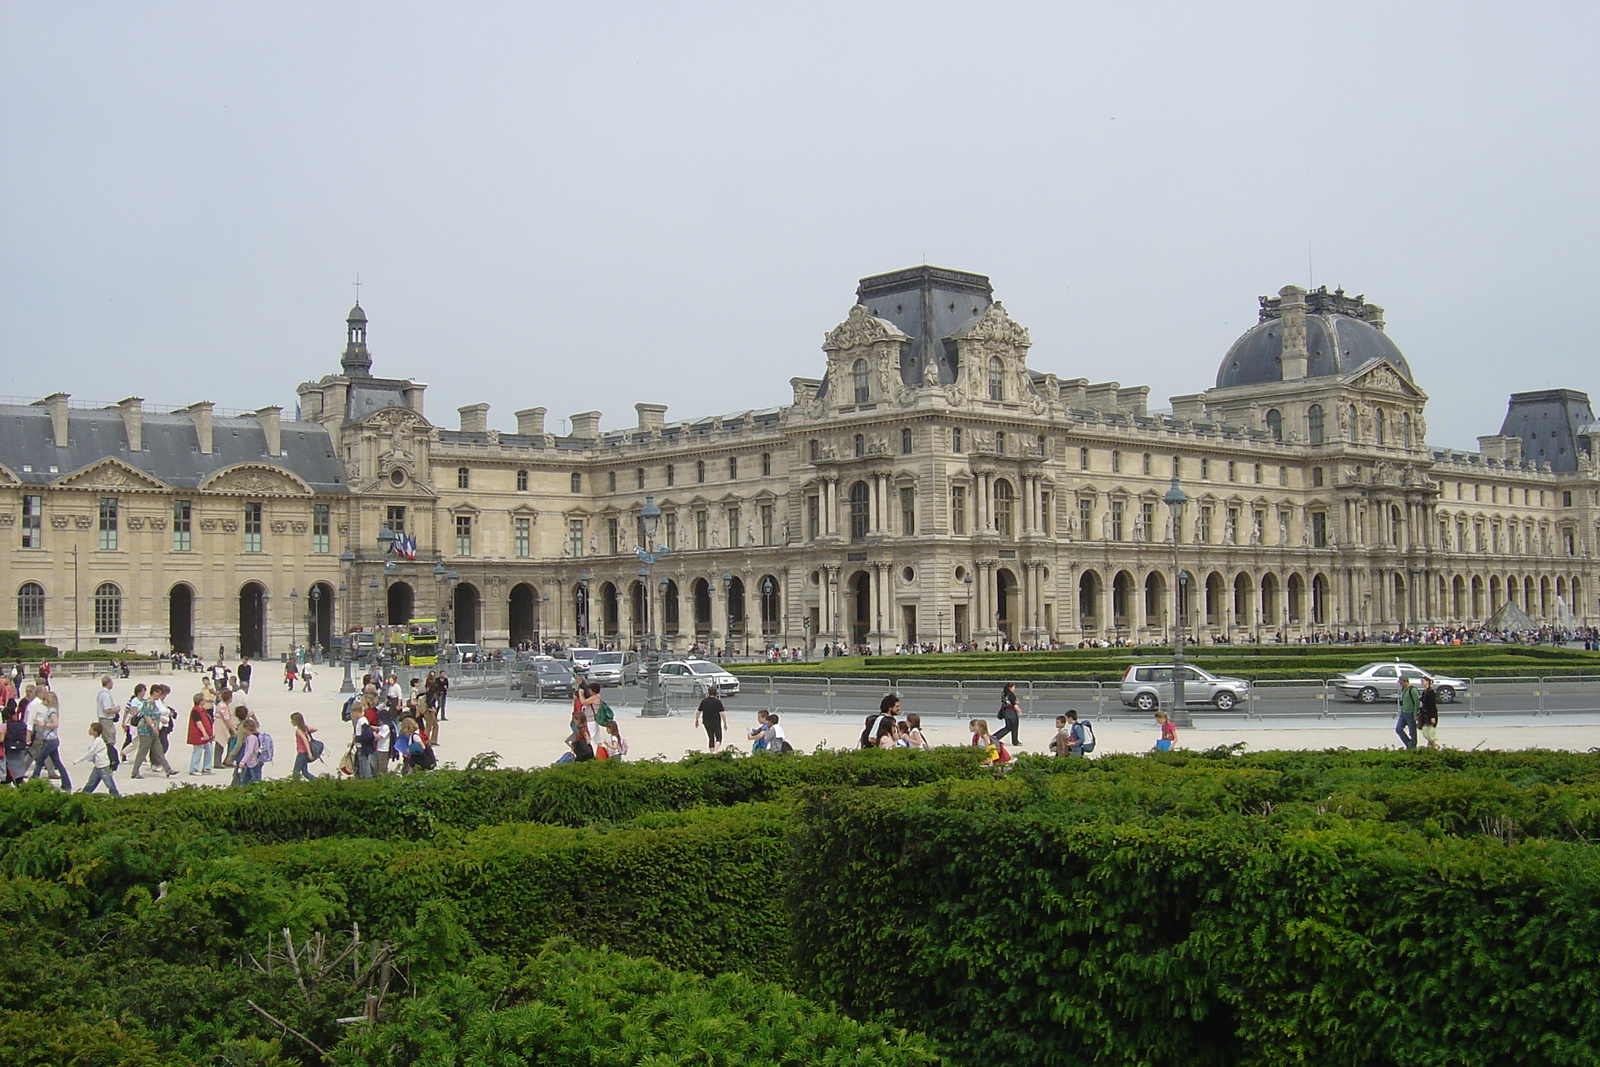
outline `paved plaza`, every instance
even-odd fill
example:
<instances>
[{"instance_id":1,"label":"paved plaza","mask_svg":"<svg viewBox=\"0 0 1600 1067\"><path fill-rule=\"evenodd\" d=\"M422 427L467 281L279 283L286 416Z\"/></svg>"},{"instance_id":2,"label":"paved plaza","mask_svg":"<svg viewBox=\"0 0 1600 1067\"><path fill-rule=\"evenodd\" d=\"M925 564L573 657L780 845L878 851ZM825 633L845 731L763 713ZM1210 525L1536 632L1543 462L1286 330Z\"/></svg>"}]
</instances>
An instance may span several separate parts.
<instances>
[{"instance_id":1,"label":"paved plaza","mask_svg":"<svg viewBox=\"0 0 1600 1067\"><path fill-rule=\"evenodd\" d=\"M570 708L562 703L503 702L452 696L436 750L441 763L463 765L477 753L496 752L503 767L534 768L552 763L563 753ZM1277 749L1397 749L1392 714L1368 713L1331 720L1297 719L1202 721L1195 728L1180 731L1179 748L1200 749L1245 742L1250 752ZM262 680L244 700L275 740L276 759L264 769L267 780L289 777L295 750L289 713L300 711L328 745L328 754L312 771L330 775L351 729L340 718L339 674L326 668L316 677L317 693L286 692L281 682ZM1600 746L1600 714L1541 716L1531 713L1470 717L1458 711L1441 713L1440 740L1447 748L1512 750L1534 748L1586 751ZM139 675L116 682L115 693L124 702L137 681L172 684L180 721L172 736L169 759L178 777L131 779L126 763L115 776L123 793L152 792L183 785L216 786L228 784L227 772L192 778L187 772L190 749L184 742L190 696L199 689L199 675L184 673L173 675ZM706 738L688 713L661 719L640 719L637 706L614 701L632 759L678 759L706 748ZM86 748L99 679L73 678L55 681L62 709L61 750L76 789L88 779L88 763L71 764ZM784 731L797 750L855 747L867 706L849 714L801 713L783 716ZM1131 715L1095 721L1098 754L1148 751L1155 742L1155 727ZM967 720L941 715L924 717L923 728L935 746L968 743ZM755 696L730 699L726 742L747 746L743 739L761 705ZM1054 732L1051 723L1023 719L1021 752L1043 752Z\"/></svg>"}]
</instances>

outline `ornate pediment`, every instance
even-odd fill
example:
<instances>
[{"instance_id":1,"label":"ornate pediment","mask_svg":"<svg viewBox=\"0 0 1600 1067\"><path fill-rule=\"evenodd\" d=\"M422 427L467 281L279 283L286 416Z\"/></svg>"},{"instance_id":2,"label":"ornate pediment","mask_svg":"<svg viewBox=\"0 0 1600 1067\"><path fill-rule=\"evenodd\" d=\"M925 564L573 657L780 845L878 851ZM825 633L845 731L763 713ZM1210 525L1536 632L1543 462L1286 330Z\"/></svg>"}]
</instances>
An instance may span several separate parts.
<instances>
[{"instance_id":1,"label":"ornate pediment","mask_svg":"<svg viewBox=\"0 0 1600 1067\"><path fill-rule=\"evenodd\" d=\"M822 347L826 351L836 351L869 346L882 341L911 341L910 337L889 321L872 316L864 305L857 304L851 307L846 320L827 334Z\"/></svg>"},{"instance_id":2,"label":"ornate pediment","mask_svg":"<svg viewBox=\"0 0 1600 1067\"><path fill-rule=\"evenodd\" d=\"M217 472L202 482L199 488L207 492L228 493L251 496L295 496L314 495L314 490L305 482L290 472L264 464L240 464Z\"/></svg>"},{"instance_id":3,"label":"ornate pediment","mask_svg":"<svg viewBox=\"0 0 1600 1067\"><path fill-rule=\"evenodd\" d=\"M1420 398L1424 395L1402 375L1386 360L1381 360L1376 364L1359 371L1348 380L1349 385L1360 389L1388 393L1407 398Z\"/></svg>"},{"instance_id":4,"label":"ornate pediment","mask_svg":"<svg viewBox=\"0 0 1600 1067\"><path fill-rule=\"evenodd\" d=\"M1028 330L1012 320L1000 301L995 301L986 307L981 314L963 329L951 336L955 340L973 340L981 342L991 342L1024 348L1032 346Z\"/></svg>"},{"instance_id":5,"label":"ornate pediment","mask_svg":"<svg viewBox=\"0 0 1600 1067\"><path fill-rule=\"evenodd\" d=\"M12 485L19 484L19 480L14 473L2 464L0 464L0 485Z\"/></svg>"},{"instance_id":6,"label":"ornate pediment","mask_svg":"<svg viewBox=\"0 0 1600 1067\"><path fill-rule=\"evenodd\" d=\"M433 428L424 417L408 408L389 407L379 409L360 422L363 427L383 434L425 432Z\"/></svg>"},{"instance_id":7,"label":"ornate pediment","mask_svg":"<svg viewBox=\"0 0 1600 1067\"><path fill-rule=\"evenodd\" d=\"M105 458L64 476L56 484L61 487L70 488L117 490L169 490L169 486L155 478L115 458Z\"/></svg>"}]
</instances>

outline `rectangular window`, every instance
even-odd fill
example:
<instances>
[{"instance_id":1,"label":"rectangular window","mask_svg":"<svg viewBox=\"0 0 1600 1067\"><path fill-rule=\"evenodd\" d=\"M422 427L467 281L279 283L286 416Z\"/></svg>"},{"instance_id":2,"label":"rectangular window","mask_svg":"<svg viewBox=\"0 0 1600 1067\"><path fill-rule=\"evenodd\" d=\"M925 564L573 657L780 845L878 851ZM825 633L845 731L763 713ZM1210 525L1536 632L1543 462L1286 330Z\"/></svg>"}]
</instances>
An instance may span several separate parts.
<instances>
[{"instance_id":1,"label":"rectangular window","mask_svg":"<svg viewBox=\"0 0 1600 1067\"><path fill-rule=\"evenodd\" d=\"M1254 484L1262 484L1263 480L1263 465L1258 463L1254 465Z\"/></svg>"},{"instance_id":2,"label":"rectangular window","mask_svg":"<svg viewBox=\"0 0 1600 1067\"><path fill-rule=\"evenodd\" d=\"M1047 492L1040 492L1040 517L1042 533L1050 536L1053 532L1053 519L1051 501L1051 494Z\"/></svg>"},{"instance_id":3,"label":"rectangular window","mask_svg":"<svg viewBox=\"0 0 1600 1067\"><path fill-rule=\"evenodd\" d=\"M173 501L173 552L188 552L194 545L190 538L194 529L194 504L189 501Z\"/></svg>"},{"instance_id":4,"label":"rectangular window","mask_svg":"<svg viewBox=\"0 0 1600 1067\"><path fill-rule=\"evenodd\" d=\"M386 525L390 531L397 535L405 533L406 527L406 506L388 506L386 510Z\"/></svg>"},{"instance_id":5,"label":"rectangular window","mask_svg":"<svg viewBox=\"0 0 1600 1067\"><path fill-rule=\"evenodd\" d=\"M774 543L774 506L769 504L762 504L759 511L761 526L761 545L771 547Z\"/></svg>"},{"instance_id":6,"label":"rectangular window","mask_svg":"<svg viewBox=\"0 0 1600 1067\"><path fill-rule=\"evenodd\" d=\"M468 515L457 515L455 519L455 555L460 556L470 556L472 552L472 517Z\"/></svg>"},{"instance_id":7,"label":"rectangular window","mask_svg":"<svg viewBox=\"0 0 1600 1067\"><path fill-rule=\"evenodd\" d=\"M1250 543L1259 544L1263 543L1266 514L1265 510L1261 508L1254 508L1252 519L1253 525L1250 534Z\"/></svg>"},{"instance_id":8,"label":"rectangular window","mask_svg":"<svg viewBox=\"0 0 1600 1067\"><path fill-rule=\"evenodd\" d=\"M951 521L951 534L956 535L965 535L967 531L966 512L966 486L952 486L950 491Z\"/></svg>"},{"instance_id":9,"label":"rectangular window","mask_svg":"<svg viewBox=\"0 0 1600 1067\"><path fill-rule=\"evenodd\" d=\"M1119 449L1111 451L1111 473L1121 473L1121 457Z\"/></svg>"},{"instance_id":10,"label":"rectangular window","mask_svg":"<svg viewBox=\"0 0 1600 1067\"><path fill-rule=\"evenodd\" d=\"M1115 541L1122 541L1124 536L1124 501L1114 498L1111 502L1111 539Z\"/></svg>"},{"instance_id":11,"label":"rectangular window","mask_svg":"<svg viewBox=\"0 0 1600 1067\"><path fill-rule=\"evenodd\" d=\"M675 466L670 463L665 466L665 483L669 488L675 484Z\"/></svg>"},{"instance_id":12,"label":"rectangular window","mask_svg":"<svg viewBox=\"0 0 1600 1067\"><path fill-rule=\"evenodd\" d=\"M820 537L820 498L814 495L806 497L806 519L807 539L813 541Z\"/></svg>"},{"instance_id":13,"label":"rectangular window","mask_svg":"<svg viewBox=\"0 0 1600 1067\"><path fill-rule=\"evenodd\" d=\"M1092 519L1093 501L1086 496L1078 499L1078 509L1079 513L1078 522L1080 539L1087 540L1093 538Z\"/></svg>"},{"instance_id":14,"label":"rectangular window","mask_svg":"<svg viewBox=\"0 0 1600 1067\"><path fill-rule=\"evenodd\" d=\"M330 505L324 504L314 504L312 508L312 553L327 554L330 550L331 533L330 512Z\"/></svg>"},{"instance_id":15,"label":"rectangular window","mask_svg":"<svg viewBox=\"0 0 1600 1067\"><path fill-rule=\"evenodd\" d=\"M244 505L243 526L243 551L253 553L262 551L263 504L256 502L248 502Z\"/></svg>"},{"instance_id":16,"label":"rectangular window","mask_svg":"<svg viewBox=\"0 0 1600 1067\"><path fill-rule=\"evenodd\" d=\"M730 456L728 459L728 478L731 480L737 480L738 476L738 456Z\"/></svg>"},{"instance_id":17,"label":"rectangular window","mask_svg":"<svg viewBox=\"0 0 1600 1067\"><path fill-rule=\"evenodd\" d=\"M738 547L742 544L740 524L741 510L738 506L731 506L726 509L728 528L728 547Z\"/></svg>"},{"instance_id":18,"label":"rectangular window","mask_svg":"<svg viewBox=\"0 0 1600 1067\"><path fill-rule=\"evenodd\" d=\"M516 517L513 522L513 549L515 557L524 558L529 557L531 553L531 520L526 517Z\"/></svg>"},{"instance_id":19,"label":"rectangular window","mask_svg":"<svg viewBox=\"0 0 1600 1067\"><path fill-rule=\"evenodd\" d=\"M1144 453L1142 459L1142 473L1147 476L1152 473L1152 458L1150 453Z\"/></svg>"},{"instance_id":20,"label":"rectangular window","mask_svg":"<svg viewBox=\"0 0 1600 1067\"><path fill-rule=\"evenodd\" d=\"M28 494L22 497L22 533L21 548L42 548L42 495Z\"/></svg>"},{"instance_id":21,"label":"rectangular window","mask_svg":"<svg viewBox=\"0 0 1600 1067\"><path fill-rule=\"evenodd\" d=\"M457 470L458 484L458 489L466 489L470 488L470 473L469 468L462 467Z\"/></svg>"},{"instance_id":22,"label":"rectangular window","mask_svg":"<svg viewBox=\"0 0 1600 1067\"><path fill-rule=\"evenodd\" d=\"M1155 515L1155 503L1147 501L1141 504L1141 516L1144 532L1143 541L1152 542L1156 540L1156 534L1154 529Z\"/></svg>"},{"instance_id":23,"label":"rectangular window","mask_svg":"<svg viewBox=\"0 0 1600 1067\"><path fill-rule=\"evenodd\" d=\"M1572 507L1572 492L1568 490L1562 490L1562 508L1568 508Z\"/></svg>"},{"instance_id":24,"label":"rectangular window","mask_svg":"<svg viewBox=\"0 0 1600 1067\"><path fill-rule=\"evenodd\" d=\"M1209 480L1210 475L1209 464L1209 459L1205 457L1200 457L1200 480Z\"/></svg>"},{"instance_id":25,"label":"rectangular window","mask_svg":"<svg viewBox=\"0 0 1600 1067\"><path fill-rule=\"evenodd\" d=\"M524 492L528 490L529 484L528 477L529 479L528 471L524 469L519 469L516 473L516 490L519 492Z\"/></svg>"},{"instance_id":26,"label":"rectangular window","mask_svg":"<svg viewBox=\"0 0 1600 1067\"><path fill-rule=\"evenodd\" d=\"M581 494L583 490L582 487L582 476L581 472L572 472L570 476L570 491L575 494Z\"/></svg>"},{"instance_id":27,"label":"rectangular window","mask_svg":"<svg viewBox=\"0 0 1600 1067\"><path fill-rule=\"evenodd\" d=\"M700 550L705 550L709 547L708 528L708 513L702 510L695 512L695 547Z\"/></svg>"},{"instance_id":28,"label":"rectangular window","mask_svg":"<svg viewBox=\"0 0 1600 1067\"><path fill-rule=\"evenodd\" d=\"M763 477L770 476L772 472L771 465L771 453L762 453L761 458L761 473Z\"/></svg>"},{"instance_id":29,"label":"rectangular window","mask_svg":"<svg viewBox=\"0 0 1600 1067\"><path fill-rule=\"evenodd\" d=\"M706 480L705 460L696 460L696 479L697 483L704 483Z\"/></svg>"},{"instance_id":30,"label":"rectangular window","mask_svg":"<svg viewBox=\"0 0 1600 1067\"><path fill-rule=\"evenodd\" d=\"M608 492L615 493L617 490L617 472L613 470L608 472Z\"/></svg>"},{"instance_id":31,"label":"rectangular window","mask_svg":"<svg viewBox=\"0 0 1600 1067\"><path fill-rule=\"evenodd\" d=\"M1090 450L1086 447L1079 449L1080 470L1086 471L1090 469Z\"/></svg>"},{"instance_id":32,"label":"rectangular window","mask_svg":"<svg viewBox=\"0 0 1600 1067\"><path fill-rule=\"evenodd\" d=\"M1227 464L1227 477L1229 482L1235 482L1237 479L1237 461L1229 460Z\"/></svg>"},{"instance_id":33,"label":"rectangular window","mask_svg":"<svg viewBox=\"0 0 1600 1067\"><path fill-rule=\"evenodd\" d=\"M644 468L637 468L635 473L636 475L636 490L642 490L645 488L645 472Z\"/></svg>"},{"instance_id":34,"label":"rectangular window","mask_svg":"<svg viewBox=\"0 0 1600 1067\"><path fill-rule=\"evenodd\" d=\"M905 455L910 455L913 450L913 437L911 429L908 427L901 430L901 452Z\"/></svg>"},{"instance_id":35,"label":"rectangular window","mask_svg":"<svg viewBox=\"0 0 1600 1067\"><path fill-rule=\"evenodd\" d=\"M609 554L616 555L621 551L620 519L616 517L607 517L607 539Z\"/></svg>"},{"instance_id":36,"label":"rectangular window","mask_svg":"<svg viewBox=\"0 0 1600 1067\"><path fill-rule=\"evenodd\" d=\"M951 430L951 449L953 453L959 454L963 452L963 435L961 427L953 427Z\"/></svg>"},{"instance_id":37,"label":"rectangular window","mask_svg":"<svg viewBox=\"0 0 1600 1067\"><path fill-rule=\"evenodd\" d=\"M1213 542L1213 507L1209 505L1203 505L1198 509L1196 525L1195 540L1199 543L1208 544Z\"/></svg>"},{"instance_id":38,"label":"rectangular window","mask_svg":"<svg viewBox=\"0 0 1600 1067\"><path fill-rule=\"evenodd\" d=\"M1288 467L1280 465L1278 469L1278 482L1281 487L1286 487L1289 485L1288 472Z\"/></svg>"},{"instance_id":39,"label":"rectangular window","mask_svg":"<svg viewBox=\"0 0 1600 1067\"><path fill-rule=\"evenodd\" d=\"M1226 512L1226 521L1224 533L1224 543L1235 544L1239 543L1239 534L1238 527L1240 515L1240 509L1235 506L1229 506Z\"/></svg>"},{"instance_id":40,"label":"rectangular window","mask_svg":"<svg viewBox=\"0 0 1600 1067\"><path fill-rule=\"evenodd\" d=\"M567 555L574 558L583 556L584 542L584 519L568 519Z\"/></svg>"},{"instance_id":41,"label":"rectangular window","mask_svg":"<svg viewBox=\"0 0 1600 1067\"><path fill-rule=\"evenodd\" d=\"M100 498L98 508L98 536L97 547L101 550L116 550L118 546L118 502L116 498Z\"/></svg>"},{"instance_id":42,"label":"rectangular window","mask_svg":"<svg viewBox=\"0 0 1600 1067\"><path fill-rule=\"evenodd\" d=\"M676 513L669 513L664 516L666 532L666 545L669 551L677 550L678 544L678 526Z\"/></svg>"},{"instance_id":43,"label":"rectangular window","mask_svg":"<svg viewBox=\"0 0 1600 1067\"><path fill-rule=\"evenodd\" d=\"M909 488L900 488L901 532L902 536L910 536L916 534L915 507L915 489Z\"/></svg>"},{"instance_id":44,"label":"rectangular window","mask_svg":"<svg viewBox=\"0 0 1600 1067\"><path fill-rule=\"evenodd\" d=\"M1326 548L1328 543L1327 530L1327 516L1325 512L1311 512L1311 539L1312 547L1321 548Z\"/></svg>"}]
</instances>

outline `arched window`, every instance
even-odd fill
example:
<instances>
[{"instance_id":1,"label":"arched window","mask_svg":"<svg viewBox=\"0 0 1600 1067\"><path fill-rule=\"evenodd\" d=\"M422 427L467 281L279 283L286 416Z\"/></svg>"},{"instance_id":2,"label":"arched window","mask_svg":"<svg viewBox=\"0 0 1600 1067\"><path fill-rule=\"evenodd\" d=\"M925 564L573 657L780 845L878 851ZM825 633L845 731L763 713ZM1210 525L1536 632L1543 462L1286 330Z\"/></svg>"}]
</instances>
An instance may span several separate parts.
<instances>
[{"instance_id":1,"label":"arched window","mask_svg":"<svg viewBox=\"0 0 1600 1067\"><path fill-rule=\"evenodd\" d=\"M858 433L854 435L853 441L854 455L861 458L865 453L865 440L863 434Z\"/></svg>"},{"instance_id":2,"label":"arched window","mask_svg":"<svg viewBox=\"0 0 1600 1067\"><path fill-rule=\"evenodd\" d=\"M45 594L42 586L34 582L27 582L20 587L17 594L17 616L19 637L43 637L45 632L44 622Z\"/></svg>"},{"instance_id":3,"label":"arched window","mask_svg":"<svg viewBox=\"0 0 1600 1067\"><path fill-rule=\"evenodd\" d=\"M990 400L999 401L1004 399L1004 385L1003 362L997 357L991 357L988 366L988 396Z\"/></svg>"},{"instance_id":4,"label":"arched window","mask_svg":"<svg viewBox=\"0 0 1600 1067\"><path fill-rule=\"evenodd\" d=\"M524 492L528 490L528 470L518 470L516 473L516 489L520 492Z\"/></svg>"},{"instance_id":5,"label":"arched window","mask_svg":"<svg viewBox=\"0 0 1600 1067\"><path fill-rule=\"evenodd\" d=\"M1011 485L1006 479L997 479L993 487L995 529L999 535L1009 537L1013 535L1013 513L1014 493Z\"/></svg>"},{"instance_id":6,"label":"arched window","mask_svg":"<svg viewBox=\"0 0 1600 1067\"><path fill-rule=\"evenodd\" d=\"M853 366L852 373L854 385L854 402L858 404L867 403L870 399L869 373L868 362L864 359L858 359Z\"/></svg>"},{"instance_id":7,"label":"arched window","mask_svg":"<svg viewBox=\"0 0 1600 1067\"><path fill-rule=\"evenodd\" d=\"M572 472L570 476L570 488L572 493L582 493L582 476L580 472Z\"/></svg>"},{"instance_id":8,"label":"arched window","mask_svg":"<svg viewBox=\"0 0 1600 1067\"><path fill-rule=\"evenodd\" d=\"M1377 408L1375 415L1375 443L1381 447L1386 444L1386 416L1385 411L1381 408Z\"/></svg>"},{"instance_id":9,"label":"arched window","mask_svg":"<svg viewBox=\"0 0 1600 1067\"><path fill-rule=\"evenodd\" d=\"M761 474L763 477L770 476L772 472L771 455L768 451L761 454ZM641 483L640 488L644 488Z\"/></svg>"},{"instance_id":10,"label":"arched window","mask_svg":"<svg viewBox=\"0 0 1600 1067\"><path fill-rule=\"evenodd\" d=\"M996 431L996 452L1004 456L1006 449L1006 433L1002 430Z\"/></svg>"},{"instance_id":11,"label":"arched window","mask_svg":"<svg viewBox=\"0 0 1600 1067\"><path fill-rule=\"evenodd\" d=\"M1353 404L1348 407L1348 439L1355 442L1359 437L1359 414L1356 406Z\"/></svg>"},{"instance_id":12,"label":"arched window","mask_svg":"<svg viewBox=\"0 0 1600 1067\"><path fill-rule=\"evenodd\" d=\"M696 479L697 483L704 483L706 479L705 460L696 460Z\"/></svg>"},{"instance_id":13,"label":"arched window","mask_svg":"<svg viewBox=\"0 0 1600 1067\"><path fill-rule=\"evenodd\" d=\"M1282 416L1280 411L1274 408L1267 411L1265 418L1267 432L1275 442L1283 440L1282 427Z\"/></svg>"},{"instance_id":14,"label":"arched window","mask_svg":"<svg viewBox=\"0 0 1600 1067\"><path fill-rule=\"evenodd\" d=\"M870 518L869 488L866 482L858 481L851 486L849 497L850 517L849 517L851 541L862 541L867 536Z\"/></svg>"},{"instance_id":15,"label":"arched window","mask_svg":"<svg viewBox=\"0 0 1600 1067\"><path fill-rule=\"evenodd\" d=\"M1307 412L1307 422L1308 440L1311 445L1318 445L1324 443L1324 415L1321 405L1312 404Z\"/></svg>"},{"instance_id":16,"label":"arched window","mask_svg":"<svg viewBox=\"0 0 1600 1067\"><path fill-rule=\"evenodd\" d=\"M112 583L107 582L97 586L94 595L94 626L96 635L112 636L121 634L121 593L119 587Z\"/></svg>"},{"instance_id":17,"label":"arched window","mask_svg":"<svg viewBox=\"0 0 1600 1067\"><path fill-rule=\"evenodd\" d=\"M458 488L463 489L470 488L470 472L468 468L464 467L460 467L457 472Z\"/></svg>"},{"instance_id":18,"label":"arched window","mask_svg":"<svg viewBox=\"0 0 1600 1067\"><path fill-rule=\"evenodd\" d=\"M901 429L901 453L909 456L913 450L913 436L912 431L908 426Z\"/></svg>"},{"instance_id":19,"label":"arched window","mask_svg":"<svg viewBox=\"0 0 1600 1067\"><path fill-rule=\"evenodd\" d=\"M1408 449L1412 447L1412 421L1409 412L1402 412L1400 418L1400 422L1401 444Z\"/></svg>"}]
</instances>

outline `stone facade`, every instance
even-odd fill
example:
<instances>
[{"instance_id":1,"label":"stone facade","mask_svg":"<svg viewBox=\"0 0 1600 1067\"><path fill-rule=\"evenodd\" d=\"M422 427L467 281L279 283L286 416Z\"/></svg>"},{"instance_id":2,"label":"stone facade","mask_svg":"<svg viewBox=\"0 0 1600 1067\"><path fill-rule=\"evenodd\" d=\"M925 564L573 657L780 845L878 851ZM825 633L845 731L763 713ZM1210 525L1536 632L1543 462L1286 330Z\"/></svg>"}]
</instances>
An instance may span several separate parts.
<instances>
[{"instance_id":1,"label":"stone facade","mask_svg":"<svg viewBox=\"0 0 1600 1067\"><path fill-rule=\"evenodd\" d=\"M363 310L352 309L341 372L300 386L300 421L281 421L274 409L223 419L206 404L158 416L129 401L107 409L73 409L63 396L1 410L0 455L0 527L12 599L0 622L66 647L225 648L275 656L293 644L326 643L351 628L438 614L456 639L492 645L538 640L635 642L653 621L673 650L698 642L753 651L772 645L1061 641L1171 638L1173 549L1165 492L1176 474L1188 496L1176 547L1189 581L1183 618L1193 638L1236 640L1481 622L1508 601L1544 624L1595 622L1600 536L1599 431L1583 394L1564 389L1557 399L1571 469L1523 460L1523 438L1486 435L1472 454L1427 447L1424 395L1386 334L1381 309L1355 298L1288 287L1262 302L1262 323L1229 352L1214 389L1172 398L1171 413L1148 412L1148 388L1063 378L1028 367L1029 338L976 274L920 268L862 280L860 301L824 339L824 376L792 379L793 402L778 408L668 423L663 406L640 402L632 429L602 431L600 412L573 414L567 434L548 432L543 407L516 411L516 433L490 428L486 403L461 408L455 430L428 421L420 382L373 377ZM635 555L646 499L661 507L664 556L646 573ZM1546 393L1514 395L1506 426L1527 426L1555 401ZM415 561L382 553L377 536L385 529L415 538Z\"/></svg>"}]
</instances>

